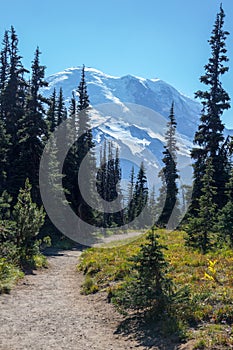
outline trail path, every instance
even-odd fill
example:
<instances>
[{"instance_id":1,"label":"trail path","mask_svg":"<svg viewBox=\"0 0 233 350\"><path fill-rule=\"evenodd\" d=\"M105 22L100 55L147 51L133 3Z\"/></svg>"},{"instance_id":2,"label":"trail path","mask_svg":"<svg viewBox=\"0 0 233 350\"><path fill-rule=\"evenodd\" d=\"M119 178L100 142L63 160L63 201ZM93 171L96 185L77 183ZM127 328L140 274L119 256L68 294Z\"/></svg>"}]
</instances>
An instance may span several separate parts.
<instances>
[{"instance_id":1,"label":"trail path","mask_svg":"<svg viewBox=\"0 0 233 350\"><path fill-rule=\"evenodd\" d=\"M77 250L61 252L49 257L49 268L42 271L36 271L34 275L27 275L9 295L0 295L0 350L93 350L98 350L157 349L157 347L145 347L139 344L135 341L119 334L114 333L122 318L114 309L112 305L106 303L106 295L99 293L95 295L86 296L80 295L80 288L83 281L83 276L76 271L77 260L81 253Z\"/></svg>"}]
</instances>

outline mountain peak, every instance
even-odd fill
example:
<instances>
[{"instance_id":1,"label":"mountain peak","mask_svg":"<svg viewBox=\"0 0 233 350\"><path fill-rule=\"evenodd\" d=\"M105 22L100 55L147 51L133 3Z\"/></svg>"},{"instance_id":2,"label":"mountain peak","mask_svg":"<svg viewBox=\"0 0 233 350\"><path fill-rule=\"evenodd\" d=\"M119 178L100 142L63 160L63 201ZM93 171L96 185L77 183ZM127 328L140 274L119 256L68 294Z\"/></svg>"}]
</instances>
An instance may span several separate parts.
<instances>
[{"instance_id":1,"label":"mountain peak","mask_svg":"<svg viewBox=\"0 0 233 350\"><path fill-rule=\"evenodd\" d=\"M182 94L173 87L164 81L158 78L148 79L129 74L122 77L112 76L92 67L85 67L87 84L91 105L95 106L100 104L109 103L124 105L126 103L131 103L149 108L167 118L170 112L172 102L174 102L174 108L178 126L178 131L192 139L197 127L201 111L201 107L199 103L189 98ZM47 78L49 85L42 90L46 97L51 96L54 88L58 91L62 87L67 105L72 95L72 91L76 91L80 80L82 67L81 65L76 67L71 67L52 75Z\"/></svg>"},{"instance_id":2,"label":"mountain peak","mask_svg":"<svg viewBox=\"0 0 233 350\"><path fill-rule=\"evenodd\" d=\"M166 121L169 115L172 102L174 102L174 109L177 122L177 129L181 136L177 133L179 148L179 152L178 159L182 167L186 166L185 174L190 164L189 150L192 145L193 136L198 124L201 108L199 103L181 94L172 86L160 79L148 79L129 74L121 77L112 76L92 67L85 67L87 87L91 105L94 107L95 112L91 117L94 138L97 145L107 138L118 143L122 156L126 155L130 163L125 167L129 173L131 165L135 163L139 163L143 160L148 168L148 179L153 179L158 171L161 158L163 154L164 134L166 130ZM51 96L55 87L57 93L62 87L65 100L68 105L72 95L72 90L76 92L80 81L82 66L71 67L52 75L47 78L49 85L41 91L47 97Z\"/></svg>"}]
</instances>

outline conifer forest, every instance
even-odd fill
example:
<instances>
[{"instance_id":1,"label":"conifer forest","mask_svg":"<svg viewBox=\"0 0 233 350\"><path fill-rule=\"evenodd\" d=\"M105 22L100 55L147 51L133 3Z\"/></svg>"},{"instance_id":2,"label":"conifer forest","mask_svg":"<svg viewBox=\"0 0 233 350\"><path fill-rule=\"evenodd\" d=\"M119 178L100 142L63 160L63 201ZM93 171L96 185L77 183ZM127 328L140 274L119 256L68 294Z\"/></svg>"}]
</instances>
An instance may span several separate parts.
<instances>
[{"instance_id":1,"label":"conifer forest","mask_svg":"<svg viewBox=\"0 0 233 350\"><path fill-rule=\"evenodd\" d=\"M138 167L130 166L126 187L122 186L123 170L121 148L115 139L104 137L97 149L92 123L93 111L86 75L86 66L82 66L81 77L67 102L62 88L54 90L49 98L42 92L49 84L46 80L46 68L40 48L36 48L30 67L24 67L19 48L19 38L13 25L3 33L0 55L0 299L20 289L25 278L37 270L34 280L45 274L49 281L53 263L51 257L56 251L55 260L64 259L62 251L76 252L75 269L69 281L81 278L79 302L88 303L89 297L100 308L107 309L112 304L110 319L122 318L116 331L120 336L131 333L131 340L123 341L114 339L112 349L127 349L131 348L148 349L233 349L233 341L233 137L227 134L222 118L225 112L231 108L230 96L224 87L224 78L229 72L227 40L230 33L225 29L225 11L220 4L208 41L210 56L207 62L203 62L203 73L199 78L202 88L195 92L195 97L201 104L202 109L190 154L192 165L192 185L179 182L180 172L177 164L179 145L177 137L178 119L175 101L171 99L164 137L162 156L160 160L161 167L158 172L159 186L150 188L144 158ZM49 153L48 183L56 198L64 194L65 202L77 217L98 232L96 240L106 239L105 243L90 248L77 239L84 234L79 227L73 228L78 234L76 242L65 235L46 211L40 189L41 158L49 141L51 146ZM70 136L73 140L61 167L62 151L60 145L69 143ZM91 202L87 202L83 195L79 180L80 171ZM7 342L0 329L0 350L8 349ZM64 133L62 140L56 132L62 124ZM91 345L88 335L86 349L100 349ZM24 349L37 349L36 345L24 345ZM23 349L14 345L8 345L11 350ZM83 313L88 312L89 306L80 307ZM110 347L100 340L102 350ZM47 343L41 349L55 349ZM84 350L85 346L78 343L76 349ZM69 342L67 350L76 348ZM70 269L68 261L63 269ZM64 341L70 337L64 333ZM51 295L58 292L51 289Z\"/></svg>"}]
</instances>

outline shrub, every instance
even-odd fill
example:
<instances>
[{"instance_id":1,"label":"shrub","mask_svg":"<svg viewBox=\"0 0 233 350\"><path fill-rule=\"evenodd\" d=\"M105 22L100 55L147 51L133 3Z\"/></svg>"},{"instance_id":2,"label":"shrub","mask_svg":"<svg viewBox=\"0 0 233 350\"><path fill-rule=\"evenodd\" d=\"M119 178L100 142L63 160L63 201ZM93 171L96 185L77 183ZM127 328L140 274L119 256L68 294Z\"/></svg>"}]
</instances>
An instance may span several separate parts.
<instances>
[{"instance_id":1,"label":"shrub","mask_svg":"<svg viewBox=\"0 0 233 350\"><path fill-rule=\"evenodd\" d=\"M9 293L14 283L16 283L18 279L23 277L24 274L16 267L12 264L8 262L5 258L0 258L0 294L3 293Z\"/></svg>"},{"instance_id":2,"label":"shrub","mask_svg":"<svg viewBox=\"0 0 233 350\"><path fill-rule=\"evenodd\" d=\"M96 293L99 289L97 285L95 283L93 279L89 276L88 275L84 282L82 286L82 293L87 295L90 294Z\"/></svg>"},{"instance_id":3,"label":"shrub","mask_svg":"<svg viewBox=\"0 0 233 350\"><path fill-rule=\"evenodd\" d=\"M141 249L138 254L131 258L133 263L132 268L132 276L129 280L124 282L121 287L116 292L116 296L114 297L114 301L117 305L126 309L131 309L152 310L158 316L169 311L170 305L174 294L172 281L167 275L167 269L168 265L164 257L162 250L166 248L158 243L159 236L154 233L154 231L152 231L148 234L146 243L141 246Z\"/></svg>"},{"instance_id":4,"label":"shrub","mask_svg":"<svg viewBox=\"0 0 233 350\"><path fill-rule=\"evenodd\" d=\"M42 207L39 209L36 204L32 202L31 195L31 187L28 178L25 183L25 188L20 190L17 203L14 208L13 216L15 223L15 229L16 245L20 252L20 258L23 263L31 258L35 252L36 246L35 248L36 237L38 233L44 222L45 214Z\"/></svg>"}]
</instances>

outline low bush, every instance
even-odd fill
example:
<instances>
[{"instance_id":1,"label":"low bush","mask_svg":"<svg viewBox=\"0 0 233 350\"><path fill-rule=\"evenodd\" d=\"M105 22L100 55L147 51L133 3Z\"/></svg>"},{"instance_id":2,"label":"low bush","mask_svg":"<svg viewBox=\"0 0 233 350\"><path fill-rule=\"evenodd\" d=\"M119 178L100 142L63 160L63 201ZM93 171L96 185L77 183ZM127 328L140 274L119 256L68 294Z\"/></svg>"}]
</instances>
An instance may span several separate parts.
<instances>
[{"instance_id":1,"label":"low bush","mask_svg":"<svg viewBox=\"0 0 233 350\"><path fill-rule=\"evenodd\" d=\"M24 276L23 272L18 268L12 264L8 262L5 258L0 258L0 293L9 293L14 284L21 278Z\"/></svg>"},{"instance_id":2,"label":"low bush","mask_svg":"<svg viewBox=\"0 0 233 350\"><path fill-rule=\"evenodd\" d=\"M206 338L209 329L208 325L217 326L221 326L221 332L217 330L215 335L216 341L221 342L221 339L225 339L233 322L232 318L233 310L233 276L232 272L233 250L226 245L209 252L205 256L198 251L191 249L185 245L186 232L176 231L156 230L159 235L158 243L167 247L163 252L165 261L169 264L166 276L172 280L174 288L174 296L172 303L176 319L176 325L185 332L185 326L188 331L189 337L196 339L196 343ZM109 248L91 248L83 252L78 269L84 272L86 279L92 278L92 284L87 284L86 288L86 292L91 293L91 288L94 284L99 291L106 290L108 294L108 301L125 296L124 289L135 283L133 271L134 258L138 256L142 245L146 245L147 239L146 234L124 245L122 240L118 246ZM193 329L201 325L205 326L202 333L198 332L193 332ZM206 349L210 349L209 345L210 341L206 341ZM223 348L229 350L230 346Z\"/></svg>"}]
</instances>

